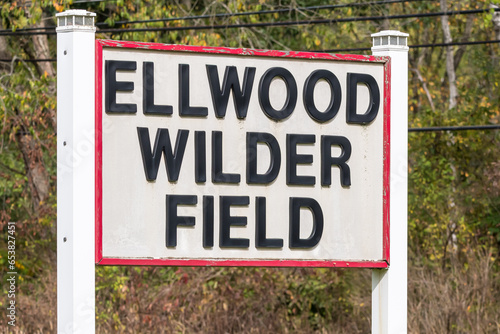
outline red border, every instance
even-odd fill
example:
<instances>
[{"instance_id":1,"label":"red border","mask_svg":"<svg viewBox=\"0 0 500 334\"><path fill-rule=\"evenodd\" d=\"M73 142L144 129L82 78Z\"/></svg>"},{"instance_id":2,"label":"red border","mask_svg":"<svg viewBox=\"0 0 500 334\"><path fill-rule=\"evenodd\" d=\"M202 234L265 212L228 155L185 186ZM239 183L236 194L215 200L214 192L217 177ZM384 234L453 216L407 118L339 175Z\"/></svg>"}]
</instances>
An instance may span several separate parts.
<instances>
[{"instance_id":1,"label":"red border","mask_svg":"<svg viewBox=\"0 0 500 334\"><path fill-rule=\"evenodd\" d=\"M390 134L391 126L391 114L390 110L391 102L391 66L390 57L385 57L387 60L384 65L384 104L383 145L383 152L384 156L383 161L383 257L389 267L390 261L390 148L391 138Z\"/></svg>"},{"instance_id":2,"label":"red border","mask_svg":"<svg viewBox=\"0 0 500 334\"><path fill-rule=\"evenodd\" d=\"M97 264L102 265L151 265L174 266L236 266L259 267L332 267L347 268L351 267L364 268L388 268L387 261L351 261L342 261L312 260L267 260L263 259L255 260L228 260L206 259L150 259L104 258Z\"/></svg>"},{"instance_id":3,"label":"red border","mask_svg":"<svg viewBox=\"0 0 500 334\"><path fill-rule=\"evenodd\" d=\"M108 40L96 40L95 71L95 86L96 90L95 113L95 229L95 263L99 265L148 265L171 266L237 266L260 267L327 267L388 268L390 261L390 142L390 72L391 66L390 57L380 56L348 55L293 51L260 50L240 48L212 47L191 46ZM238 55L245 56L256 56L331 60L384 63L384 96L383 107L384 111L383 138L383 243L383 259L379 261L336 261L314 260L272 260L258 259L254 260L180 259L159 259L147 258L143 259L131 258L104 258L102 252L102 81L102 57L103 47L108 47L188 52Z\"/></svg>"},{"instance_id":4,"label":"red border","mask_svg":"<svg viewBox=\"0 0 500 334\"><path fill-rule=\"evenodd\" d=\"M95 72L95 100L95 174L95 246L95 261L98 265L103 258L102 251L102 79L102 54L103 44L97 39L95 47L96 52L95 59L95 63L96 67Z\"/></svg>"}]
</instances>

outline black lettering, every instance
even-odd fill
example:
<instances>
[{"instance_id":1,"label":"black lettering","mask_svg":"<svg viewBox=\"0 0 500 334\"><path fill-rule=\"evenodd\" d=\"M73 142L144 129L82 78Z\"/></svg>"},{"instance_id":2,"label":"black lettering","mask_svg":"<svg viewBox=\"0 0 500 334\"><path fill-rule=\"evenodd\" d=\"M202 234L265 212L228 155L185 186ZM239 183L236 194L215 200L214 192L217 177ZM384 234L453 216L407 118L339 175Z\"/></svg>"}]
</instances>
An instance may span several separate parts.
<instances>
[{"instance_id":1,"label":"black lettering","mask_svg":"<svg viewBox=\"0 0 500 334\"><path fill-rule=\"evenodd\" d=\"M136 61L124 61L106 60L105 63L105 109L106 113L137 113L137 104L128 104L122 103L118 104L116 98L116 94L118 91L125 92L130 92L134 90L134 82L122 81L116 81L116 73L118 70L125 71L135 71L137 67Z\"/></svg>"},{"instance_id":2,"label":"black lettering","mask_svg":"<svg viewBox=\"0 0 500 334\"><path fill-rule=\"evenodd\" d=\"M159 128L157 131L153 150L151 152L151 147L148 128L144 128L138 127L137 129L146 178L149 181L156 181L158 170L163 151L167 174L169 182L174 182L178 180L180 169L181 166L189 132L188 130L178 130L174 151L173 153L168 129Z\"/></svg>"},{"instance_id":3,"label":"black lettering","mask_svg":"<svg viewBox=\"0 0 500 334\"><path fill-rule=\"evenodd\" d=\"M267 117L276 121L280 121L289 117L293 112L295 108L297 100L297 87L296 82L292 74L286 69L278 67L274 67L267 70L261 78L259 85L258 92L259 100L262 111L267 115ZM284 105L281 110L274 109L270 101L269 91L272 82L275 78L279 78L285 82L287 89L287 96Z\"/></svg>"},{"instance_id":4,"label":"black lettering","mask_svg":"<svg viewBox=\"0 0 500 334\"><path fill-rule=\"evenodd\" d=\"M308 154L297 154L297 144L311 144L315 143L315 135L297 134L287 134L286 151L287 158L286 167L286 172L287 184L292 185L315 185L315 176L301 176L297 175L297 164L309 164L313 162L313 156Z\"/></svg>"},{"instance_id":5,"label":"black lettering","mask_svg":"<svg viewBox=\"0 0 500 334\"><path fill-rule=\"evenodd\" d=\"M230 238L230 230L231 226L247 226L247 217L233 216L230 215L230 210L231 206L245 206L249 205L249 196L220 196L220 238L219 243L220 247L249 248L249 240L244 238Z\"/></svg>"},{"instance_id":6,"label":"black lettering","mask_svg":"<svg viewBox=\"0 0 500 334\"><path fill-rule=\"evenodd\" d=\"M213 131L212 134L212 183L240 183L240 174L235 174L225 173L223 172L222 139L222 131Z\"/></svg>"},{"instance_id":7,"label":"black lettering","mask_svg":"<svg viewBox=\"0 0 500 334\"><path fill-rule=\"evenodd\" d=\"M143 65L143 113L147 115L168 115L172 114L173 110L172 106L166 105L154 105L154 62L144 62Z\"/></svg>"},{"instance_id":8,"label":"black lettering","mask_svg":"<svg viewBox=\"0 0 500 334\"><path fill-rule=\"evenodd\" d=\"M190 93L189 64L179 64L179 114L182 116L189 116L204 117L208 115L208 107L196 107L190 106Z\"/></svg>"},{"instance_id":9,"label":"black lettering","mask_svg":"<svg viewBox=\"0 0 500 334\"><path fill-rule=\"evenodd\" d=\"M255 67L246 67L245 69L243 81L243 90L240 87L236 66L226 66L222 87L221 89L217 68L215 65L206 65L207 73L209 81L215 113L218 118L224 118L226 113L230 93L231 89L233 93L233 101L236 112L237 118L242 119L246 118L250 98L252 90L255 73Z\"/></svg>"},{"instance_id":10,"label":"black lettering","mask_svg":"<svg viewBox=\"0 0 500 334\"><path fill-rule=\"evenodd\" d=\"M206 182L206 138L205 131L195 131L195 183L202 183Z\"/></svg>"},{"instance_id":11,"label":"black lettering","mask_svg":"<svg viewBox=\"0 0 500 334\"><path fill-rule=\"evenodd\" d=\"M177 205L197 205L197 196L191 195L166 195L166 247L173 247L177 246L177 226L195 226L195 217L189 216L177 216Z\"/></svg>"},{"instance_id":12,"label":"black lettering","mask_svg":"<svg viewBox=\"0 0 500 334\"><path fill-rule=\"evenodd\" d=\"M247 132L247 163L246 170L247 184L266 184L275 180L279 173L281 162L281 153L279 145L275 137L268 133ZM263 174L257 174L257 143L265 143L270 151L270 165L267 171Z\"/></svg>"},{"instance_id":13,"label":"black lettering","mask_svg":"<svg viewBox=\"0 0 500 334\"><path fill-rule=\"evenodd\" d=\"M255 235L256 241L256 248L283 248L283 240L281 239L266 238L266 197L256 197L256 231Z\"/></svg>"},{"instance_id":14,"label":"black lettering","mask_svg":"<svg viewBox=\"0 0 500 334\"><path fill-rule=\"evenodd\" d=\"M332 72L325 70L317 70L309 75L305 82L303 95L304 105L307 112L312 118L318 122L323 123L328 121L334 118L338 112L341 102L341 88L340 83L336 76ZM324 112L319 111L316 106L314 100L314 90L317 83L321 79L325 80L329 85L331 93L330 101L328 106Z\"/></svg>"},{"instance_id":15,"label":"black lettering","mask_svg":"<svg viewBox=\"0 0 500 334\"><path fill-rule=\"evenodd\" d=\"M289 248L312 248L318 244L322 236L324 224L323 214L320 206L317 201L311 198L297 198L291 197L289 205L289 220L290 224L289 239ZM306 239L300 239L300 211L302 207L311 211L313 220L313 227L310 236Z\"/></svg>"},{"instance_id":16,"label":"black lettering","mask_svg":"<svg viewBox=\"0 0 500 334\"><path fill-rule=\"evenodd\" d=\"M329 136L323 135L321 138L321 180L322 186L326 186L331 185L331 166L338 166L340 169L340 179L341 185L345 187L351 185L350 169L346 162L351 157L351 145L348 139L342 136ZM339 146L341 149L341 153L339 157L331 157L331 146Z\"/></svg>"},{"instance_id":17,"label":"black lettering","mask_svg":"<svg viewBox=\"0 0 500 334\"><path fill-rule=\"evenodd\" d=\"M213 247L214 243L214 196L203 196L203 248L209 248Z\"/></svg>"},{"instance_id":18,"label":"black lettering","mask_svg":"<svg viewBox=\"0 0 500 334\"><path fill-rule=\"evenodd\" d=\"M361 124L366 125L373 121L377 116L380 104L380 93L378 85L375 79L370 74L354 73L347 73L347 100L346 107L347 115L346 122L350 124ZM357 114L357 88L358 84L365 84L368 88L370 94L369 103L367 110L364 114Z\"/></svg>"}]
</instances>

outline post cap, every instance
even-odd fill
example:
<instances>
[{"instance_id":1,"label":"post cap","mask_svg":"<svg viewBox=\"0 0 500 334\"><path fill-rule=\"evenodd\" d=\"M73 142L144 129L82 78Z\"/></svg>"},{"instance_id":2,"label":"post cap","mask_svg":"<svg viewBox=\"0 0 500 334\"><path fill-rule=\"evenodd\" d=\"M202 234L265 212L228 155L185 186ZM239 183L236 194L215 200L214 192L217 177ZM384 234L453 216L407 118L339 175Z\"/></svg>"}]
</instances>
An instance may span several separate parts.
<instances>
[{"instance_id":1,"label":"post cap","mask_svg":"<svg viewBox=\"0 0 500 334\"><path fill-rule=\"evenodd\" d=\"M371 35L373 42L372 50L408 50L407 39L409 34L394 30L385 30L380 32L372 34Z\"/></svg>"},{"instance_id":2,"label":"post cap","mask_svg":"<svg viewBox=\"0 0 500 334\"><path fill-rule=\"evenodd\" d=\"M56 14L57 21L57 25L56 32L62 32L79 30L80 31L91 31L95 32L96 30L94 22L96 14L85 10L76 9L74 10L67 10L61 13Z\"/></svg>"}]
</instances>

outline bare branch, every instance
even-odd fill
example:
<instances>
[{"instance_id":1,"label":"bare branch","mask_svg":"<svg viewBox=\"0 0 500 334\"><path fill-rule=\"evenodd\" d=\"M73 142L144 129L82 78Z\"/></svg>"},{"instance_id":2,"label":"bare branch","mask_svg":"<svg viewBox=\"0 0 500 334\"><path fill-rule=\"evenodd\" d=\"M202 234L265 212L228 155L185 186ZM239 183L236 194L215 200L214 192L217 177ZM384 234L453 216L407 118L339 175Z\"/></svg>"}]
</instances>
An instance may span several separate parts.
<instances>
[{"instance_id":1,"label":"bare branch","mask_svg":"<svg viewBox=\"0 0 500 334\"><path fill-rule=\"evenodd\" d=\"M417 69L419 68L411 68L412 71L416 74L418 79L422 85L423 89L426 94L428 101L431 107L432 111L435 111L435 107L433 102L432 97L426 83L419 70Z\"/></svg>"}]
</instances>

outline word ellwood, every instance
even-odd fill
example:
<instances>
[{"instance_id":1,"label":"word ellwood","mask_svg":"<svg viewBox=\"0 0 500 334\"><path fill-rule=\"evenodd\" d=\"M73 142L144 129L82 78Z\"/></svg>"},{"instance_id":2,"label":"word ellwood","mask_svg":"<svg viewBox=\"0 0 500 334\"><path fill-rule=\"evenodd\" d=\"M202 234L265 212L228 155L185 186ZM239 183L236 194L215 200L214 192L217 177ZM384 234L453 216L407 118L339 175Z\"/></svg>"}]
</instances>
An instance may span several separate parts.
<instances>
[{"instance_id":1,"label":"word ellwood","mask_svg":"<svg viewBox=\"0 0 500 334\"><path fill-rule=\"evenodd\" d=\"M281 121L287 118L294 112L297 102L298 90L296 81L292 73L285 68L277 67L271 67L263 74L258 85L258 96L261 109L267 117L275 121ZM226 66L222 88L216 65L206 65L207 75L216 117L221 118L225 116L231 90L238 119L246 119L254 82L256 69L252 67L245 67L242 88L239 80L236 67L232 66ZM311 118L320 123L327 122L336 116L340 108L342 95L340 82L334 73L323 69L319 69L312 72L304 82L303 93L303 101L305 109ZM377 82L371 75L363 73L347 73L347 83L346 120L347 124L368 124L376 118L380 104L380 92ZM126 61L106 60L105 65L106 80L105 85L105 109L107 113L137 113L137 105L132 103L117 103L116 92L134 92L134 82L126 81L117 81L116 76L117 71L137 71L137 61ZM179 64L178 71L178 82L179 92L178 107L180 116L203 117L208 116L208 108L204 106L190 106L190 68L188 64ZM143 112L147 115L171 115L173 111L172 105L154 105L154 62L143 62ZM271 84L274 79L280 79L285 82L287 91L286 101L279 111L272 106L269 94ZM330 102L325 111L319 111L314 102L314 89L319 80L324 80L329 84L331 93ZM365 84L368 88L370 95L368 107L365 113L357 113L357 84Z\"/></svg>"}]
</instances>

